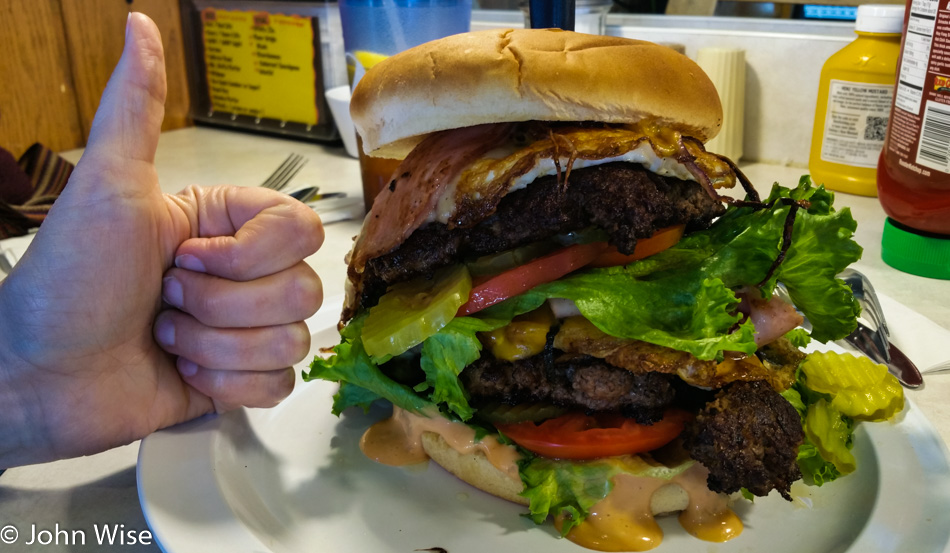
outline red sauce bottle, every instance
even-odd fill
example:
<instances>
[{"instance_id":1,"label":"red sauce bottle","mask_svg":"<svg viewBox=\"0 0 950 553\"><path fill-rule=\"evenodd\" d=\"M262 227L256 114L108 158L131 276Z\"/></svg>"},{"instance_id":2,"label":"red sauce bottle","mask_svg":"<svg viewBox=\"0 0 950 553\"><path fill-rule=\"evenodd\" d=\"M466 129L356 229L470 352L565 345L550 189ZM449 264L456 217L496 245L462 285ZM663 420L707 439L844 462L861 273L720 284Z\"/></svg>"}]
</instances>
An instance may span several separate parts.
<instances>
[{"instance_id":1,"label":"red sauce bottle","mask_svg":"<svg viewBox=\"0 0 950 553\"><path fill-rule=\"evenodd\" d=\"M878 197L889 218L885 226L882 242L882 256L885 262L900 270L928 277L950 279L950 7L935 0L907 0L897 82L884 145L878 164L877 177Z\"/></svg>"}]
</instances>

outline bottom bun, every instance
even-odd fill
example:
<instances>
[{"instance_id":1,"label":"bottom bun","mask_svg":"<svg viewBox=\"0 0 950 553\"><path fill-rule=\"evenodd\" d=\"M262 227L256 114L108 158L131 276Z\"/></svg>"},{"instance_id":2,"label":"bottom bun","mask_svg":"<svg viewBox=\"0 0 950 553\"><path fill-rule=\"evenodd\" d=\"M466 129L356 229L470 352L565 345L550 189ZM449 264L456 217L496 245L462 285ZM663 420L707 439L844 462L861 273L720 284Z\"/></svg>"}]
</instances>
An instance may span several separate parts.
<instances>
[{"instance_id":1,"label":"bottom bun","mask_svg":"<svg viewBox=\"0 0 950 553\"><path fill-rule=\"evenodd\" d=\"M491 464L481 451L469 454L461 454L453 448L438 434L426 431L422 435L422 446L430 458L449 472L470 485L488 493L515 503L527 506L530 502L519 494L525 489L523 483L514 480ZM686 509L689 502L689 495L679 484L671 482L661 487L653 493L650 506L653 515L675 514Z\"/></svg>"},{"instance_id":2,"label":"bottom bun","mask_svg":"<svg viewBox=\"0 0 950 553\"><path fill-rule=\"evenodd\" d=\"M457 477L470 485L488 493L510 501L524 505L529 505L528 499L519 495L524 489L523 483L513 479L490 463L484 453L479 451L469 454L460 453L449 445L439 434L432 432L423 432L422 437L422 444L425 451L432 460Z\"/></svg>"}]
</instances>

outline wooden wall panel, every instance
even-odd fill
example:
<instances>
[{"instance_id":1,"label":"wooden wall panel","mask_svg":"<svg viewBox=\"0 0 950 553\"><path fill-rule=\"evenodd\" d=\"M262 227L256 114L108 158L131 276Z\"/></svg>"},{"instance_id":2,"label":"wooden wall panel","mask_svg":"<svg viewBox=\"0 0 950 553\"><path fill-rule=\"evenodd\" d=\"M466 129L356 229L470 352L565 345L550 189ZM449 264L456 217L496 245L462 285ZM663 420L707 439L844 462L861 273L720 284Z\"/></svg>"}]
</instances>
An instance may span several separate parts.
<instances>
[{"instance_id":1,"label":"wooden wall panel","mask_svg":"<svg viewBox=\"0 0 950 553\"><path fill-rule=\"evenodd\" d=\"M85 139L88 133L102 93L121 54L124 43L124 30L130 6L125 0L61 0L63 16L77 94L79 115ZM168 90L163 131L190 125L188 92L178 2L174 0L135 0L131 5L132 10L144 13L153 19L161 31L165 54Z\"/></svg>"},{"instance_id":2,"label":"wooden wall panel","mask_svg":"<svg viewBox=\"0 0 950 553\"><path fill-rule=\"evenodd\" d=\"M0 97L0 145L19 157L31 144L38 141L57 151L83 146L85 138L78 114L73 80L62 21L59 0L0 0Z\"/></svg>"}]
</instances>

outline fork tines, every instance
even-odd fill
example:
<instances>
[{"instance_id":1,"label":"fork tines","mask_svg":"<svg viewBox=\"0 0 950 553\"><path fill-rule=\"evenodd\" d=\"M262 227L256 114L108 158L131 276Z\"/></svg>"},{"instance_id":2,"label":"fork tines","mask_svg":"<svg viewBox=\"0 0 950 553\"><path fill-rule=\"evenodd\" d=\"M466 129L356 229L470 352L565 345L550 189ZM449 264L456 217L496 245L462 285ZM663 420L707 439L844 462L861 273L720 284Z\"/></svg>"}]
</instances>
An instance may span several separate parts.
<instances>
[{"instance_id":1,"label":"fork tines","mask_svg":"<svg viewBox=\"0 0 950 553\"><path fill-rule=\"evenodd\" d=\"M283 189L294 177L308 160L299 154L290 154L286 159L260 186L279 191Z\"/></svg>"}]
</instances>

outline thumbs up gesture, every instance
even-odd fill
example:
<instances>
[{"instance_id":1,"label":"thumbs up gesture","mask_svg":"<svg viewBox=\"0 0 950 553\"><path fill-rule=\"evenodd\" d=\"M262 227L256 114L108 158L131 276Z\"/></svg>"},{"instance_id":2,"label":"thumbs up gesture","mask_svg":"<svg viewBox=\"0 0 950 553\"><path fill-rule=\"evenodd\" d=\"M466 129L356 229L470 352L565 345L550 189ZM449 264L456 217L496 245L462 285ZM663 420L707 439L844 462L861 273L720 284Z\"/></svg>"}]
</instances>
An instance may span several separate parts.
<instances>
[{"instance_id":1,"label":"thumbs up gesture","mask_svg":"<svg viewBox=\"0 0 950 553\"><path fill-rule=\"evenodd\" d=\"M289 394L295 381L291 367L309 352L309 334L303 320L315 313L322 301L322 283L303 259L317 250L324 239L321 223L314 211L282 194L261 188L190 188L175 196L162 195L153 163L163 116L166 87L161 37L153 22L141 14L130 14L123 55L103 95L84 155L25 255L8 278L0 283L0 406L0 468L92 453L141 438L148 433L207 413L242 406L271 407Z\"/></svg>"}]
</instances>

